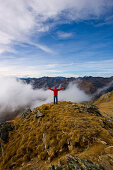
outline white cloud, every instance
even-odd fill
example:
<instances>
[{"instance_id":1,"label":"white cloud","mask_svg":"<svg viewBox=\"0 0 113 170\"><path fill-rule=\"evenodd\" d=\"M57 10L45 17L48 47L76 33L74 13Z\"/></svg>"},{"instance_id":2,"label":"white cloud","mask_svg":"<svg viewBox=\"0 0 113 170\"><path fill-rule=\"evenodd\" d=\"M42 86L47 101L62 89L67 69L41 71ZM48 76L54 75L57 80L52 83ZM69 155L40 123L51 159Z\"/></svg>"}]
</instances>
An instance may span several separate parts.
<instances>
[{"instance_id":1,"label":"white cloud","mask_svg":"<svg viewBox=\"0 0 113 170\"><path fill-rule=\"evenodd\" d=\"M42 28L41 23L36 22L34 11L31 12L29 9L30 7L26 0L18 0L20 1L12 0L10 1L8 0L4 1L0 1L0 13L1 11L0 18L0 52L13 52L12 45L16 42L17 44L23 42L28 42L30 38L35 31L36 28L38 30L39 27L39 31L43 31L47 30L47 26L45 27L46 29ZM38 48L46 52L51 52L52 50L47 47L43 45L40 44L36 46L38 47Z\"/></svg>"},{"instance_id":2,"label":"white cloud","mask_svg":"<svg viewBox=\"0 0 113 170\"><path fill-rule=\"evenodd\" d=\"M105 20L95 25L96 27L100 27L106 25L113 24L113 15L109 15L111 16L108 16L104 19Z\"/></svg>"},{"instance_id":3,"label":"white cloud","mask_svg":"<svg viewBox=\"0 0 113 170\"><path fill-rule=\"evenodd\" d=\"M41 20L45 21L46 20L49 18L53 18L61 14L63 15L67 15L69 18L77 20L80 19L89 19L89 17L93 16L99 17L104 12L106 8L113 4L113 2L110 0L91 0L69 0L71 1L67 0L34 0L29 2L28 1L28 5L30 5L37 15L37 14L41 14Z\"/></svg>"},{"instance_id":4,"label":"white cloud","mask_svg":"<svg viewBox=\"0 0 113 170\"><path fill-rule=\"evenodd\" d=\"M38 43L34 43L30 41L27 41L28 44L32 45L37 47L43 51L49 53L54 54L55 52L51 49L44 45Z\"/></svg>"},{"instance_id":5,"label":"white cloud","mask_svg":"<svg viewBox=\"0 0 113 170\"><path fill-rule=\"evenodd\" d=\"M65 39L72 38L74 36L73 33L69 32L58 31L57 34L58 38L61 39Z\"/></svg>"},{"instance_id":6,"label":"white cloud","mask_svg":"<svg viewBox=\"0 0 113 170\"><path fill-rule=\"evenodd\" d=\"M4 56L4 60L2 57L0 64L0 76L6 76L25 77L33 77L52 76L60 76L73 77L86 76L90 75L95 76L106 76L108 77L113 75L113 62L112 58L111 60L91 61L87 61L89 62L83 61L75 63L55 63L45 64L45 61L42 65L39 61L38 63L33 59L32 61L27 58L14 58L10 56L8 57Z\"/></svg>"},{"instance_id":7,"label":"white cloud","mask_svg":"<svg viewBox=\"0 0 113 170\"><path fill-rule=\"evenodd\" d=\"M18 0L20 1L14 0L0 0L0 51L1 53L7 51L11 52L12 44L16 41L17 43L24 42L31 40L32 35L37 32L43 32L47 31L51 28L51 24L47 21L50 19L53 19L53 23L58 22L59 19L64 18L69 21L76 20L74 21L86 20L94 18L98 18L104 14L105 14L105 11L109 10L111 4L112 7L113 3L111 0L57 0L29 0L31 1L25 0ZM37 47L46 52L50 52L50 54L52 50L45 46L39 44ZM65 34L64 36L70 36ZM6 50L9 48L11 50ZM7 47L5 50L5 46Z\"/></svg>"},{"instance_id":8,"label":"white cloud","mask_svg":"<svg viewBox=\"0 0 113 170\"><path fill-rule=\"evenodd\" d=\"M41 89L33 90L32 86L30 85L25 84L21 81L17 81L17 79L16 78L4 77L0 77L0 122L2 118L3 119L10 117L11 118L15 111L20 110L23 108L29 107L33 109L35 107L41 105L45 103L53 102L53 92L49 90L45 90ZM67 90L59 92L60 93L59 98L59 100L61 100L77 102L87 101L90 100L90 97L84 93L84 92L79 89L78 89L76 84L70 84Z\"/></svg>"}]
</instances>

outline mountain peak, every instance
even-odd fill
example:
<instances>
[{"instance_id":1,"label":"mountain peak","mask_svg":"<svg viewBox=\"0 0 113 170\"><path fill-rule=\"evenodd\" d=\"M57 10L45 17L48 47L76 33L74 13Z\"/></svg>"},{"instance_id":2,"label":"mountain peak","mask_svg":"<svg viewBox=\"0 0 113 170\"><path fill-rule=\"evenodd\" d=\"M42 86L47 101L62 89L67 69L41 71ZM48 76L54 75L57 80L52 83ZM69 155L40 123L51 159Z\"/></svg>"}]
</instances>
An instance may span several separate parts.
<instances>
[{"instance_id":1,"label":"mountain peak","mask_svg":"<svg viewBox=\"0 0 113 170\"><path fill-rule=\"evenodd\" d=\"M94 161L101 164L99 158L105 151L107 147L113 144L113 138L109 132L112 131L112 124L107 118L103 117L96 106L88 104L83 104L68 102L59 102L56 106L52 103L45 104L41 106L36 108L32 111L28 110L19 116L14 120L9 122L16 128L13 131L9 132L9 141L7 144L3 144L3 140L2 143L3 147L0 152L3 156L0 157L0 163L1 169L9 169L10 167L27 169L29 162L31 167L28 169L35 167L36 170L38 166L44 169L48 169L51 164L56 164L60 161L62 167L66 168L66 163L67 155L77 156L82 159L84 158L90 161Z\"/></svg>"}]
</instances>

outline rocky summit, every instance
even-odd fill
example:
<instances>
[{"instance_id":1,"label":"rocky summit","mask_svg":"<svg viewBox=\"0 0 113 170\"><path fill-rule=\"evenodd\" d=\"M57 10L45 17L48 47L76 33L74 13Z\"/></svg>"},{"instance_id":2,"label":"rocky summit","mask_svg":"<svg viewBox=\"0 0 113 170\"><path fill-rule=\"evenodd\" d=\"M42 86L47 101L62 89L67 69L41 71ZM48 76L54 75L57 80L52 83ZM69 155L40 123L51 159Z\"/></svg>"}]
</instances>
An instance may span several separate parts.
<instances>
[{"instance_id":1,"label":"rocky summit","mask_svg":"<svg viewBox=\"0 0 113 170\"><path fill-rule=\"evenodd\" d=\"M89 103L84 104L68 102L60 102L56 105L52 104L54 103L45 104L32 110L28 109L14 120L7 122L4 124L0 125L1 132L6 129L7 135L7 140L5 141L1 134L0 145L0 169L3 170L15 169L16 170L36 170L40 169L45 170L59 169L74 170L112 170L113 168L113 120L108 116L104 116L98 108L98 107Z\"/></svg>"}]
</instances>

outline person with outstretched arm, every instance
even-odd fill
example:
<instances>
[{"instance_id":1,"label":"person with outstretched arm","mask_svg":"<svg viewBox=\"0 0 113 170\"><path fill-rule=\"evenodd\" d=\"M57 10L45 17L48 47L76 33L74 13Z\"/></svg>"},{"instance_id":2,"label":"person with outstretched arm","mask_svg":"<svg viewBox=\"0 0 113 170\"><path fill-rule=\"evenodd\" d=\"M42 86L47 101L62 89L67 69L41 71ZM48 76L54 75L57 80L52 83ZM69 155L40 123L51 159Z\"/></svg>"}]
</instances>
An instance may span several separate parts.
<instances>
[{"instance_id":1,"label":"person with outstretched arm","mask_svg":"<svg viewBox=\"0 0 113 170\"><path fill-rule=\"evenodd\" d=\"M58 91L62 90L64 88L57 89L55 85L54 89L48 88L48 89L53 91L54 93L54 104L58 104Z\"/></svg>"}]
</instances>

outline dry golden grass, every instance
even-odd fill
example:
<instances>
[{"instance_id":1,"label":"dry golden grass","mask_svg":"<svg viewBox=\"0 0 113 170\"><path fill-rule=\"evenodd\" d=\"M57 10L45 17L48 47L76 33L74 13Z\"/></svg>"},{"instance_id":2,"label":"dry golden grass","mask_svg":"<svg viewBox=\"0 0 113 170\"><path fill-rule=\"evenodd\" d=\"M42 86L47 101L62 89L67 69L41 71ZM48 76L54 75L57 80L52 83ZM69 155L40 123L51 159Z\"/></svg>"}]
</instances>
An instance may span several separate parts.
<instances>
[{"instance_id":1,"label":"dry golden grass","mask_svg":"<svg viewBox=\"0 0 113 170\"><path fill-rule=\"evenodd\" d=\"M106 94L105 94L98 99L95 103L99 108L103 115L105 115L105 113L106 113L111 116L113 116L113 91L111 92L110 92Z\"/></svg>"},{"instance_id":2,"label":"dry golden grass","mask_svg":"<svg viewBox=\"0 0 113 170\"><path fill-rule=\"evenodd\" d=\"M8 143L4 145L4 154L3 158L0 154L0 170L9 169L18 169L19 166L21 170L27 169L28 163L26 162L30 162L30 166L29 169L34 167L34 164L36 164L35 168L40 166L44 169L48 169L50 163L56 163L60 160L61 162L65 162L66 156L67 154L76 155L82 158L86 158L86 159L98 161L99 156L104 153L104 149L108 146L113 145L113 137L108 133L108 129L112 131L108 125L106 130L103 126L103 122L108 118L103 117L99 117L84 111L81 112L79 109L75 109L74 105L80 107L83 105L70 102L59 102L59 105L53 105L53 103L43 105L33 110L31 115L28 119L19 117L10 122L15 125L15 131L10 132L9 139L10 139ZM34 114L35 110L40 110L45 116L37 119Z\"/></svg>"}]
</instances>

